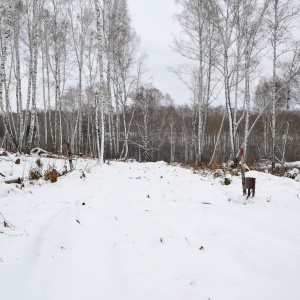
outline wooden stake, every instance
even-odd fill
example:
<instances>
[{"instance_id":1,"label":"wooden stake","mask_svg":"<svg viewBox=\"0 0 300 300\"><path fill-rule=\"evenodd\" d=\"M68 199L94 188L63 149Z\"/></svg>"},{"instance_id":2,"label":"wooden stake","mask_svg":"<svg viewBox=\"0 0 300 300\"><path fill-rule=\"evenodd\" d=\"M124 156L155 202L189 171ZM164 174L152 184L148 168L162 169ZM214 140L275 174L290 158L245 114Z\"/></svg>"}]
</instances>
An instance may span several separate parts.
<instances>
[{"instance_id":1,"label":"wooden stake","mask_svg":"<svg viewBox=\"0 0 300 300\"><path fill-rule=\"evenodd\" d=\"M242 183L243 195L246 195L245 180L245 168L244 153L244 149L242 148L240 148L241 165L241 169Z\"/></svg>"}]
</instances>

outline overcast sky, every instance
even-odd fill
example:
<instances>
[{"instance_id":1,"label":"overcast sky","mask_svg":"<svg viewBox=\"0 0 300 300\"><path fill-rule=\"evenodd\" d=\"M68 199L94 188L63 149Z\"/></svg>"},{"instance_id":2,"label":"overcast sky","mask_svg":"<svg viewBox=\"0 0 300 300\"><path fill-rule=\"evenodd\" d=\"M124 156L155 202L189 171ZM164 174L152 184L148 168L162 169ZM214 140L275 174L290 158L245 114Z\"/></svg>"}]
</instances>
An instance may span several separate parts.
<instances>
[{"instance_id":1,"label":"overcast sky","mask_svg":"<svg viewBox=\"0 0 300 300\"><path fill-rule=\"evenodd\" d=\"M141 49L145 51L148 56L147 65L149 72L153 79L153 85L164 93L169 93L176 104L186 104L190 103L190 95L186 87L180 81L175 74L172 73L167 70L168 67L175 67L183 62L182 58L170 48L173 39L172 34L174 34L180 30L173 17L177 10L178 9L175 3L175 0L128 0L129 11L132 19L132 24L141 40Z\"/></svg>"}]
</instances>

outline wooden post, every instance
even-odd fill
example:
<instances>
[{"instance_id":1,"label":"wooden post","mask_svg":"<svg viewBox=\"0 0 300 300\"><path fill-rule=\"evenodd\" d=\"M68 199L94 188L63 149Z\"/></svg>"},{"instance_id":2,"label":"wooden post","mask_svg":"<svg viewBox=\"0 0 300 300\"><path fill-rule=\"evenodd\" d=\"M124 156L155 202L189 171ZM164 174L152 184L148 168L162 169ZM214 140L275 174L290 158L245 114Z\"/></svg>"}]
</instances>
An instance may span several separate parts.
<instances>
[{"instance_id":1,"label":"wooden post","mask_svg":"<svg viewBox=\"0 0 300 300\"><path fill-rule=\"evenodd\" d=\"M243 195L246 195L245 178L245 168L244 153L244 149L242 148L240 148L241 165L241 169L242 183Z\"/></svg>"}]
</instances>

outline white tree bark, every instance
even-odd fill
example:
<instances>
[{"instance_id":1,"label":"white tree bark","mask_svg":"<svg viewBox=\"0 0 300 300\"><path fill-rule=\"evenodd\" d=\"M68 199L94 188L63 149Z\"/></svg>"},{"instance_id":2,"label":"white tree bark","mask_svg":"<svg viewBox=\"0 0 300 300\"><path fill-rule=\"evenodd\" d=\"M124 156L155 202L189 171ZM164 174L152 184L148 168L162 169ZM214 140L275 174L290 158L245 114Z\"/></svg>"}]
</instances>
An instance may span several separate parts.
<instances>
[{"instance_id":1,"label":"white tree bark","mask_svg":"<svg viewBox=\"0 0 300 300\"><path fill-rule=\"evenodd\" d=\"M38 10L38 0L34 0L33 5L33 19L32 38L33 62L32 85L31 114L30 127L29 129L28 144L32 148L34 145L34 138L36 127L36 101L37 79L37 74L38 52L38 22L37 18Z\"/></svg>"},{"instance_id":2,"label":"white tree bark","mask_svg":"<svg viewBox=\"0 0 300 300\"><path fill-rule=\"evenodd\" d=\"M276 89L277 71L277 54L278 32L278 8L279 0L273 0L274 10L274 22L272 35L273 35L272 39L273 53L273 67L272 98L272 117L271 128L272 142L271 151L272 169L274 172L275 168L275 163L276 133L276 113L277 93Z\"/></svg>"},{"instance_id":3,"label":"white tree bark","mask_svg":"<svg viewBox=\"0 0 300 300\"><path fill-rule=\"evenodd\" d=\"M49 38L47 29L45 27L47 27L48 23L46 22L45 21L44 28L45 48L46 61L46 65L47 85L47 97L46 101L47 103L48 117L48 121L50 132L51 145L55 150L54 145L54 137L51 114L51 108L50 101L51 97L50 80L50 65L49 44Z\"/></svg>"},{"instance_id":4,"label":"white tree bark","mask_svg":"<svg viewBox=\"0 0 300 300\"><path fill-rule=\"evenodd\" d=\"M269 21L271 32L271 42L273 53L273 71L272 78L273 82L272 89L272 110L271 131L272 141L271 150L272 172L275 168L275 164L276 156L275 154L276 150L276 127L277 109L276 109L278 97L277 98L278 92L277 84L278 78L277 79L278 56L282 53L278 53L280 44L286 43L286 41L290 38L288 37L289 33L290 22L299 12L299 3L297 7L295 4L292 0L271 0L272 6L272 14L270 22Z\"/></svg>"},{"instance_id":5,"label":"white tree bark","mask_svg":"<svg viewBox=\"0 0 300 300\"><path fill-rule=\"evenodd\" d=\"M6 133L11 143L15 146L16 150L19 150L19 147L15 138L13 135L9 126L9 121L7 112L4 108L4 104L3 101L4 99L3 94L3 90L5 90L6 86L5 82L6 78L5 63L6 65L8 43L11 33L12 10L12 1L6 0L4 4L5 10L6 8L5 19L4 35L2 38L2 53L0 65L0 111L2 112L3 116L3 121ZM5 97L8 96L6 91L5 96Z\"/></svg>"},{"instance_id":6,"label":"white tree bark","mask_svg":"<svg viewBox=\"0 0 300 300\"><path fill-rule=\"evenodd\" d=\"M103 164L104 160L104 150L105 130L104 109L104 92L105 84L104 86L103 65L103 35L101 23L100 8L97 0L94 0L95 9L96 13L97 37L98 45L98 59L100 78L100 89L99 94L100 92L99 99L100 97L101 129L101 145L100 154L98 158L100 164Z\"/></svg>"},{"instance_id":7,"label":"white tree bark","mask_svg":"<svg viewBox=\"0 0 300 300\"><path fill-rule=\"evenodd\" d=\"M19 18L21 17L19 12L17 3L18 4L17 0L14 0L14 48L15 52L16 70L15 69L16 77L16 88L17 110L17 135L18 145L21 146L22 144L22 131L23 121L22 100L22 87L20 65L20 48L19 43L20 27L20 23Z\"/></svg>"},{"instance_id":8,"label":"white tree bark","mask_svg":"<svg viewBox=\"0 0 300 300\"><path fill-rule=\"evenodd\" d=\"M98 160L100 163L101 151L100 140L99 123L99 94L97 90L94 95L95 99L95 119L96 137L96 142L97 154Z\"/></svg>"}]
</instances>

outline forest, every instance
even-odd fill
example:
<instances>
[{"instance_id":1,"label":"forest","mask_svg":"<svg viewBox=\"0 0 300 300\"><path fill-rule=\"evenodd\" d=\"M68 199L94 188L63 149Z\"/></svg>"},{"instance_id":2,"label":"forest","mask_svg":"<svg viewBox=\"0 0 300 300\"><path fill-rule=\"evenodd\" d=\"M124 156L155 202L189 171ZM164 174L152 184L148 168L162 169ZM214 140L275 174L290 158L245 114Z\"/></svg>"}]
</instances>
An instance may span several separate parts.
<instances>
[{"instance_id":1,"label":"forest","mask_svg":"<svg viewBox=\"0 0 300 300\"><path fill-rule=\"evenodd\" d=\"M140 44L144 36L138 37L132 25L127 0L3 0L0 4L0 148L27 153L34 147L40 147L53 153L64 154L69 150L76 155L97 157L102 164L105 159L134 159L138 161L160 161L203 164L209 165L235 159L242 146L248 164L266 160L271 162L273 170L276 163L300 160L300 42L296 39L299 32L299 4L292 0L175 0L180 10L174 17L182 30L175 35L171 47L186 60L185 64L169 66L190 92L190 96L185 105L177 105L170 95L173 91L160 91L149 80L146 54L141 49Z\"/></svg>"}]
</instances>

